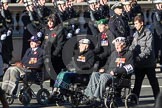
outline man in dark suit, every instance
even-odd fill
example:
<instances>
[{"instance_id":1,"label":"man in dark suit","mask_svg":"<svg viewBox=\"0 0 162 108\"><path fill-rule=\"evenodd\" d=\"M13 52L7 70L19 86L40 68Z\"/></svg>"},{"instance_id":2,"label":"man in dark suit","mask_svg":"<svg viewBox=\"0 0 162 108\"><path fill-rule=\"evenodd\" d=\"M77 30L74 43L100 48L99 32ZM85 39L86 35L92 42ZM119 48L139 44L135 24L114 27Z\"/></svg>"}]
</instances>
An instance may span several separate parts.
<instances>
[{"instance_id":1,"label":"man in dark suit","mask_svg":"<svg viewBox=\"0 0 162 108\"><path fill-rule=\"evenodd\" d=\"M22 62L16 62L14 65L14 66L9 67L6 71L3 77L2 89L9 95L13 95L16 94L17 90L17 86L19 81L21 77L21 76L25 75L25 71L24 70L32 68L37 71L37 70L41 69L41 68L43 64L43 51L39 46L41 42L40 41L38 37L34 36L33 35L29 41L30 41L30 48L28 48L22 60L20 61ZM31 71L34 72L36 71Z\"/></svg>"},{"instance_id":2,"label":"man in dark suit","mask_svg":"<svg viewBox=\"0 0 162 108\"><path fill-rule=\"evenodd\" d=\"M113 34L115 37L115 38L118 37L126 37L126 39L129 38L130 34L129 35L130 31L129 26L128 27L128 22L125 16L122 15L123 11L123 4L119 2L116 3L110 8L114 11L114 15L110 18L109 22L109 26L110 30Z\"/></svg>"}]
</instances>

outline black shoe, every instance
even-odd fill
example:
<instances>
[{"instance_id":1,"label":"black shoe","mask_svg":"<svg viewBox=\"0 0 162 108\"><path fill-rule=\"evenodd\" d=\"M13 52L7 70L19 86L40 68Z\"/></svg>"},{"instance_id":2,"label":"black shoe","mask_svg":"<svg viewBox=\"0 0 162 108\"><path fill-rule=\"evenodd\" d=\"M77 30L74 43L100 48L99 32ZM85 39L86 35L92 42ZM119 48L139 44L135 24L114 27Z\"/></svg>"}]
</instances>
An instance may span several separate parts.
<instances>
[{"instance_id":1,"label":"black shoe","mask_svg":"<svg viewBox=\"0 0 162 108\"><path fill-rule=\"evenodd\" d=\"M49 104L56 103L57 100L58 102L58 93L56 93L54 92L53 94L48 97Z\"/></svg>"},{"instance_id":2,"label":"black shoe","mask_svg":"<svg viewBox=\"0 0 162 108\"><path fill-rule=\"evenodd\" d=\"M96 108L103 108L104 106L104 101L98 98L96 100L95 98L92 104L92 106L94 106Z\"/></svg>"}]
</instances>

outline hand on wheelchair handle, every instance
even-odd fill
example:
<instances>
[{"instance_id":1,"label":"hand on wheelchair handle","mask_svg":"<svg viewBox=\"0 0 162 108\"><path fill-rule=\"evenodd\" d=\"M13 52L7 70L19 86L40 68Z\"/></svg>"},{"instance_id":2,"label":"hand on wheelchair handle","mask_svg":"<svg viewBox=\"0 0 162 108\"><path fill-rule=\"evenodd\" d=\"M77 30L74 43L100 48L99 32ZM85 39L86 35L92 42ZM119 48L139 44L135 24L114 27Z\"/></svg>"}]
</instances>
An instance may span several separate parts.
<instances>
[{"instance_id":1,"label":"hand on wheelchair handle","mask_svg":"<svg viewBox=\"0 0 162 108\"><path fill-rule=\"evenodd\" d=\"M114 76L116 74L112 71L109 73Z\"/></svg>"},{"instance_id":2,"label":"hand on wheelchair handle","mask_svg":"<svg viewBox=\"0 0 162 108\"><path fill-rule=\"evenodd\" d=\"M25 73L30 73L31 71L32 70L28 67L24 68L24 70Z\"/></svg>"}]
</instances>

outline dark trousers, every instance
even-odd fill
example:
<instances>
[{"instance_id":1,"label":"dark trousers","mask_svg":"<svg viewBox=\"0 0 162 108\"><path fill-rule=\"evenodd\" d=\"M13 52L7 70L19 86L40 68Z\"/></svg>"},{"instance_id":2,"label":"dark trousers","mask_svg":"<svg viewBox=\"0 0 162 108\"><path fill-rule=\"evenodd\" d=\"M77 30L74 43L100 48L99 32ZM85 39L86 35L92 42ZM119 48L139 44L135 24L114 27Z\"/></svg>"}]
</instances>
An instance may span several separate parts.
<instances>
[{"instance_id":1,"label":"dark trousers","mask_svg":"<svg viewBox=\"0 0 162 108\"><path fill-rule=\"evenodd\" d=\"M155 55L157 62L159 62L161 65L162 63L162 36L158 35L155 31L154 34L154 44L155 48L154 46L155 54Z\"/></svg>"},{"instance_id":2,"label":"dark trousers","mask_svg":"<svg viewBox=\"0 0 162 108\"><path fill-rule=\"evenodd\" d=\"M154 67L149 67L151 68L135 68L135 82L133 90L133 94L134 93L139 97L142 84L143 80L145 76L146 74L147 76L147 77L152 88L154 97L156 99L157 96L160 91L159 86L158 79L157 81L155 69Z\"/></svg>"},{"instance_id":3,"label":"dark trousers","mask_svg":"<svg viewBox=\"0 0 162 108\"><path fill-rule=\"evenodd\" d=\"M65 69L65 66L62 60L62 57L53 57L51 60L52 64L54 69L58 76L58 74L62 71L60 70ZM55 82L53 79L50 79L50 86L53 87Z\"/></svg>"},{"instance_id":4,"label":"dark trousers","mask_svg":"<svg viewBox=\"0 0 162 108\"><path fill-rule=\"evenodd\" d=\"M0 86L0 100L2 104L3 108L9 108L9 106L6 99L5 95L5 91L2 90Z\"/></svg>"}]
</instances>

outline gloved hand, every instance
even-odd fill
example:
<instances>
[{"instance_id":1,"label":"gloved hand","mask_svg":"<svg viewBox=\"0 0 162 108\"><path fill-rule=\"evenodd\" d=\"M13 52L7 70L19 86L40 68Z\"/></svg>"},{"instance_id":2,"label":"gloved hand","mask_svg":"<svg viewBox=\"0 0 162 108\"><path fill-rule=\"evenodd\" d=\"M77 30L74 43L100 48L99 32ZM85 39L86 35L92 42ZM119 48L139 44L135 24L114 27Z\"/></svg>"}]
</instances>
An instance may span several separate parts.
<instances>
[{"instance_id":1,"label":"gloved hand","mask_svg":"<svg viewBox=\"0 0 162 108\"><path fill-rule=\"evenodd\" d=\"M71 26L74 31L75 26L73 23L72 26Z\"/></svg>"},{"instance_id":2,"label":"gloved hand","mask_svg":"<svg viewBox=\"0 0 162 108\"><path fill-rule=\"evenodd\" d=\"M78 28L75 30L75 34L79 34L80 32L80 28Z\"/></svg>"},{"instance_id":3,"label":"gloved hand","mask_svg":"<svg viewBox=\"0 0 162 108\"><path fill-rule=\"evenodd\" d=\"M6 34L2 34L1 36L1 40L5 40L7 36Z\"/></svg>"},{"instance_id":4,"label":"gloved hand","mask_svg":"<svg viewBox=\"0 0 162 108\"><path fill-rule=\"evenodd\" d=\"M68 33L66 37L68 39L70 39L72 37L72 33Z\"/></svg>"},{"instance_id":5,"label":"gloved hand","mask_svg":"<svg viewBox=\"0 0 162 108\"><path fill-rule=\"evenodd\" d=\"M37 35L40 39L42 36L42 32L38 32Z\"/></svg>"},{"instance_id":6,"label":"gloved hand","mask_svg":"<svg viewBox=\"0 0 162 108\"><path fill-rule=\"evenodd\" d=\"M116 67L114 71L114 75L116 76L124 74L126 74L125 71L125 69L123 68Z\"/></svg>"},{"instance_id":7,"label":"gloved hand","mask_svg":"<svg viewBox=\"0 0 162 108\"><path fill-rule=\"evenodd\" d=\"M7 32L7 36L10 36L12 32L10 31L12 30L8 30Z\"/></svg>"}]
</instances>

